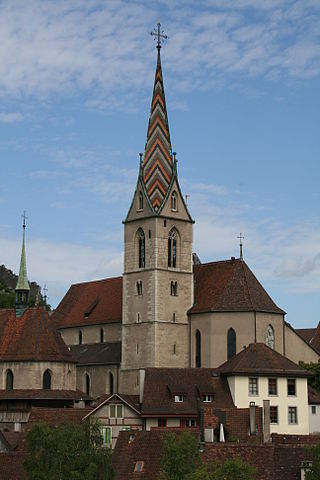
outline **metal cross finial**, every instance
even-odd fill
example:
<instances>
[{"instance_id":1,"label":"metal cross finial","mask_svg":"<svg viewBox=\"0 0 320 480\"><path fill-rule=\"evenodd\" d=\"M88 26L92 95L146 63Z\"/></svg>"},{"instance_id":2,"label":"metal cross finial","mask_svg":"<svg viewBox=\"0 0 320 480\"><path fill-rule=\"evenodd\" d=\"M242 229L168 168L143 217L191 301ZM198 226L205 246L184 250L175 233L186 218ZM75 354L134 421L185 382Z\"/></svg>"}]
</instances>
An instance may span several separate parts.
<instances>
[{"instance_id":1,"label":"metal cross finial","mask_svg":"<svg viewBox=\"0 0 320 480\"><path fill-rule=\"evenodd\" d=\"M240 257L241 261L243 258L243 254L242 247L243 247L242 240L246 237L242 236L242 234L240 231L240 235L236 238L240 239Z\"/></svg>"},{"instance_id":2,"label":"metal cross finial","mask_svg":"<svg viewBox=\"0 0 320 480\"><path fill-rule=\"evenodd\" d=\"M25 230L26 226L26 218L27 220L26 213L25 209L22 216L23 220L23 227Z\"/></svg>"},{"instance_id":3,"label":"metal cross finial","mask_svg":"<svg viewBox=\"0 0 320 480\"><path fill-rule=\"evenodd\" d=\"M155 38L153 39L157 39L157 48L160 49L161 47L161 43L162 41L167 39L168 38L166 34L165 36L163 29L162 31L161 28L160 17L157 24L157 28L154 28L154 31L149 33Z\"/></svg>"}]
</instances>

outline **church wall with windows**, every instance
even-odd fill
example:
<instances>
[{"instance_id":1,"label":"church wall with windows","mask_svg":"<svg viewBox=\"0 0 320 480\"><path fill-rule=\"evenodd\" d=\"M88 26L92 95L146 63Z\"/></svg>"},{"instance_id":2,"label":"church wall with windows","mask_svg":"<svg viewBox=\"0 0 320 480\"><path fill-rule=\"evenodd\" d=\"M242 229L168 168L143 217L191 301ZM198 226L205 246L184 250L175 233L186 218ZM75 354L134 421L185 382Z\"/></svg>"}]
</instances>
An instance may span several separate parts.
<instances>
[{"instance_id":1,"label":"church wall with windows","mask_svg":"<svg viewBox=\"0 0 320 480\"><path fill-rule=\"evenodd\" d=\"M110 342L121 341L122 329L122 325L118 322L114 323L106 323L102 324L92 325L77 327L72 327L60 329L61 335L64 341L68 346L75 345L79 345L79 331L82 330L82 344L87 344L100 343L101 337L101 327L104 331L103 339L104 337L104 342Z\"/></svg>"},{"instance_id":2,"label":"church wall with windows","mask_svg":"<svg viewBox=\"0 0 320 480\"><path fill-rule=\"evenodd\" d=\"M86 386L85 375L88 374L90 379L90 392L89 394L95 398L102 395L112 393L112 386L114 393L118 391L119 366L115 365L85 365L77 367L77 373L76 388L86 393ZM110 374L112 374L113 382L114 383L110 382Z\"/></svg>"}]
</instances>

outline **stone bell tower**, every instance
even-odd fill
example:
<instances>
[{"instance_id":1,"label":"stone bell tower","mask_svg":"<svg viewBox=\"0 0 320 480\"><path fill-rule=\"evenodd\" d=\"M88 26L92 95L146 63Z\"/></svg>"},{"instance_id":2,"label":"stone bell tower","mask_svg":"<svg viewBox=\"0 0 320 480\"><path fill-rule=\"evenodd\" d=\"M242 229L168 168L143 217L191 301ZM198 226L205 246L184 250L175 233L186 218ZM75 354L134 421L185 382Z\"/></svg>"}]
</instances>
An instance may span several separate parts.
<instances>
[{"instance_id":1,"label":"stone bell tower","mask_svg":"<svg viewBox=\"0 0 320 480\"><path fill-rule=\"evenodd\" d=\"M187 367L189 355L189 337L187 312L193 302L193 284L192 261L193 222L181 193L178 181L176 154L172 152L165 98L160 54L162 34L159 21L158 27L154 34L157 38L157 61L151 108L144 154L140 154L139 176L131 205L124 223L124 242L123 307L122 354L120 388L123 393L137 393L139 388L139 370L148 367Z\"/></svg>"}]
</instances>

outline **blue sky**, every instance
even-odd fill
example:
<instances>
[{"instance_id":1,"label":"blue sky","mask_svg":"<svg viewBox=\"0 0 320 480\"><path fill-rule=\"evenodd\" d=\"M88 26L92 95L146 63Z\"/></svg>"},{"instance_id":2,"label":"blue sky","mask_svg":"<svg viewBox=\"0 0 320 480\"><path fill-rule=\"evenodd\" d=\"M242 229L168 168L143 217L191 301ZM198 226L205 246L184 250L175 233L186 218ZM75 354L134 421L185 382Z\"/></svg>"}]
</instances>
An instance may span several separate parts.
<instances>
[{"instance_id":1,"label":"blue sky","mask_svg":"<svg viewBox=\"0 0 320 480\"><path fill-rule=\"evenodd\" d=\"M320 0L267 0L95 1L1 0L0 5L0 198L0 262L17 272L21 240L21 214L25 208L28 217L27 256L29 278L49 287L49 300L55 307L71 283L122 274L123 221L130 203L138 172L138 155L144 148L156 60L155 45L149 33L156 25L159 16L169 38L161 52L172 145L177 154L180 181L183 192L189 194L189 208L196 221L194 249L203 262L239 256L238 235L244 233L244 256L248 264L279 306L288 312L287 320L297 327L315 326L320 319L320 221L319 217L320 89Z\"/></svg>"}]
</instances>

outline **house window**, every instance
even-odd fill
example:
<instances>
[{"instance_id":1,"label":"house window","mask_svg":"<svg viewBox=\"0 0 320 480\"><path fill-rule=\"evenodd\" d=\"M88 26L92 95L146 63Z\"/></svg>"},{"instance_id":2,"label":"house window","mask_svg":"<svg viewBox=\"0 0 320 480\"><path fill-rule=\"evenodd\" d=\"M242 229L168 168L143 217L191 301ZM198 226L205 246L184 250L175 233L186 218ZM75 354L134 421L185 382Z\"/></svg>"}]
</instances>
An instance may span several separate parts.
<instances>
[{"instance_id":1,"label":"house window","mask_svg":"<svg viewBox=\"0 0 320 480\"><path fill-rule=\"evenodd\" d=\"M278 422L278 407L276 406L270 406L270 423L273 424L277 424Z\"/></svg>"},{"instance_id":2,"label":"house window","mask_svg":"<svg viewBox=\"0 0 320 480\"><path fill-rule=\"evenodd\" d=\"M314 416L316 413L316 406L313 405L311 408L311 412Z\"/></svg>"},{"instance_id":3,"label":"house window","mask_svg":"<svg viewBox=\"0 0 320 480\"><path fill-rule=\"evenodd\" d=\"M83 335L82 330L80 330L78 336L79 344L80 346L83 342Z\"/></svg>"},{"instance_id":4,"label":"house window","mask_svg":"<svg viewBox=\"0 0 320 480\"><path fill-rule=\"evenodd\" d=\"M144 268L145 266L145 235L142 229L139 229L138 232L138 260L139 268Z\"/></svg>"},{"instance_id":5,"label":"house window","mask_svg":"<svg viewBox=\"0 0 320 480\"><path fill-rule=\"evenodd\" d=\"M185 423L186 427L196 427L196 420L194 419L186 419Z\"/></svg>"},{"instance_id":6,"label":"house window","mask_svg":"<svg viewBox=\"0 0 320 480\"><path fill-rule=\"evenodd\" d=\"M202 394L202 401L205 403L209 403L213 401L213 395L208 394L204 394L203 396Z\"/></svg>"},{"instance_id":7,"label":"house window","mask_svg":"<svg viewBox=\"0 0 320 480\"><path fill-rule=\"evenodd\" d=\"M114 393L114 377L112 373L110 371L109 374L109 393L112 394Z\"/></svg>"},{"instance_id":8,"label":"house window","mask_svg":"<svg viewBox=\"0 0 320 480\"><path fill-rule=\"evenodd\" d=\"M106 445L111 445L112 441L112 427L104 427L104 425L101 429L103 440L103 444Z\"/></svg>"},{"instance_id":9,"label":"house window","mask_svg":"<svg viewBox=\"0 0 320 480\"><path fill-rule=\"evenodd\" d=\"M269 378L268 381L268 393L270 396L273 395L277 395L277 379L275 378Z\"/></svg>"},{"instance_id":10,"label":"house window","mask_svg":"<svg viewBox=\"0 0 320 480\"><path fill-rule=\"evenodd\" d=\"M90 395L90 386L91 388L90 382L90 378L88 373L86 373L85 376L85 391L87 395Z\"/></svg>"},{"instance_id":11,"label":"house window","mask_svg":"<svg viewBox=\"0 0 320 480\"><path fill-rule=\"evenodd\" d=\"M273 327L270 325L269 324L266 330L266 345L273 349L274 349L275 340L274 331Z\"/></svg>"},{"instance_id":12,"label":"house window","mask_svg":"<svg viewBox=\"0 0 320 480\"><path fill-rule=\"evenodd\" d=\"M168 267L171 267L176 268L177 262L177 233L175 229L172 229L169 234L168 243Z\"/></svg>"},{"instance_id":13,"label":"house window","mask_svg":"<svg viewBox=\"0 0 320 480\"><path fill-rule=\"evenodd\" d=\"M103 343L104 341L104 329L102 328L100 328L100 343Z\"/></svg>"},{"instance_id":14,"label":"house window","mask_svg":"<svg viewBox=\"0 0 320 480\"><path fill-rule=\"evenodd\" d=\"M136 285L137 295L142 295L143 288L142 285L142 281L140 280L136 282Z\"/></svg>"},{"instance_id":15,"label":"house window","mask_svg":"<svg viewBox=\"0 0 320 480\"><path fill-rule=\"evenodd\" d=\"M6 390L13 390L14 386L14 376L12 371L10 370L8 370L6 374Z\"/></svg>"},{"instance_id":16,"label":"house window","mask_svg":"<svg viewBox=\"0 0 320 480\"><path fill-rule=\"evenodd\" d=\"M288 423L291 424L297 424L297 407L288 407Z\"/></svg>"},{"instance_id":17,"label":"house window","mask_svg":"<svg viewBox=\"0 0 320 480\"><path fill-rule=\"evenodd\" d=\"M110 405L109 406L109 414L110 418L123 418L123 405L121 404L112 404Z\"/></svg>"},{"instance_id":18,"label":"house window","mask_svg":"<svg viewBox=\"0 0 320 480\"><path fill-rule=\"evenodd\" d=\"M232 328L231 327L228 331L227 338L227 355L228 359L235 355L236 355L236 334L234 329Z\"/></svg>"},{"instance_id":19,"label":"house window","mask_svg":"<svg viewBox=\"0 0 320 480\"><path fill-rule=\"evenodd\" d=\"M295 396L296 394L296 379L288 379L287 382L287 390L288 396Z\"/></svg>"},{"instance_id":20,"label":"house window","mask_svg":"<svg viewBox=\"0 0 320 480\"><path fill-rule=\"evenodd\" d=\"M173 192L171 196L171 210L173 211L177 211L177 197L176 192Z\"/></svg>"},{"instance_id":21,"label":"house window","mask_svg":"<svg viewBox=\"0 0 320 480\"><path fill-rule=\"evenodd\" d=\"M137 461L135 465L134 472L142 472L144 467L144 462L142 461Z\"/></svg>"},{"instance_id":22,"label":"house window","mask_svg":"<svg viewBox=\"0 0 320 480\"><path fill-rule=\"evenodd\" d=\"M139 193L138 208L139 210L143 210L143 195L141 191Z\"/></svg>"},{"instance_id":23,"label":"house window","mask_svg":"<svg viewBox=\"0 0 320 480\"><path fill-rule=\"evenodd\" d=\"M199 330L197 330L196 333L196 351L195 360L196 368L200 368L201 366L201 335Z\"/></svg>"},{"instance_id":24,"label":"house window","mask_svg":"<svg viewBox=\"0 0 320 480\"><path fill-rule=\"evenodd\" d=\"M46 370L43 375L43 389L48 390L52 389L51 388L51 374L49 370Z\"/></svg>"},{"instance_id":25,"label":"house window","mask_svg":"<svg viewBox=\"0 0 320 480\"><path fill-rule=\"evenodd\" d=\"M178 290L177 291L178 284L177 286L177 281L171 281L171 285L170 290L171 296L177 296Z\"/></svg>"},{"instance_id":26,"label":"house window","mask_svg":"<svg viewBox=\"0 0 320 480\"><path fill-rule=\"evenodd\" d=\"M249 395L252 396L258 395L258 378L254 377L250 377L249 380Z\"/></svg>"},{"instance_id":27,"label":"house window","mask_svg":"<svg viewBox=\"0 0 320 480\"><path fill-rule=\"evenodd\" d=\"M164 418L158 418L158 427L166 427L167 425L167 420Z\"/></svg>"},{"instance_id":28,"label":"house window","mask_svg":"<svg viewBox=\"0 0 320 480\"><path fill-rule=\"evenodd\" d=\"M184 401L184 395L174 395L174 402L177 403L183 403Z\"/></svg>"}]
</instances>

